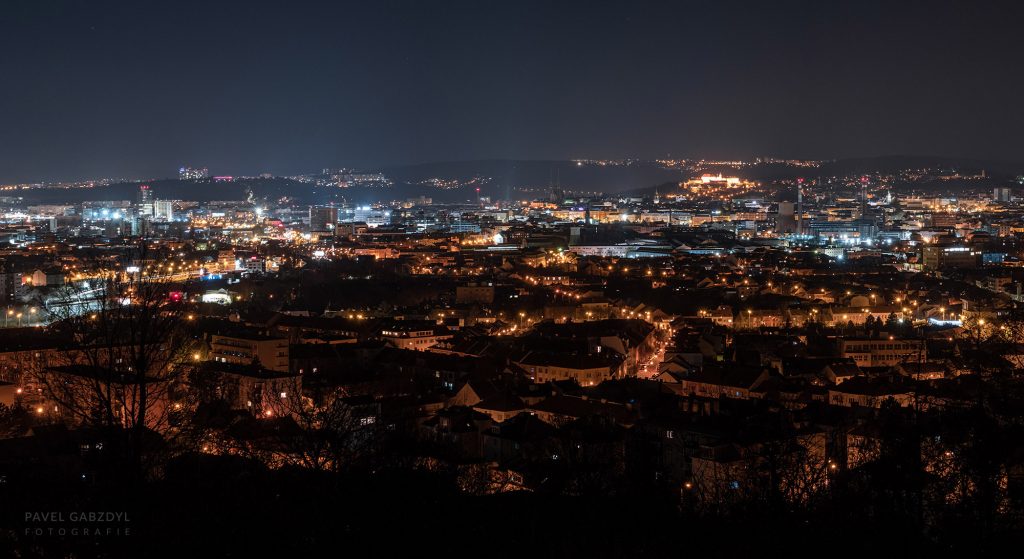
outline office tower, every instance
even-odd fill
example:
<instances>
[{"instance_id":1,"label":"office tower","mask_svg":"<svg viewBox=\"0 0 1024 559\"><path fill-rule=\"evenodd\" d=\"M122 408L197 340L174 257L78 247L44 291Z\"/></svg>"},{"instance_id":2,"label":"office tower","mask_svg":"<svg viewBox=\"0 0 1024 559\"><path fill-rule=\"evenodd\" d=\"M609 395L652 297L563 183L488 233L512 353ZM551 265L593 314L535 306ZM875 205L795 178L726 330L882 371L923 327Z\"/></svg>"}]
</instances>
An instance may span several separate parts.
<instances>
[{"instance_id":1,"label":"office tower","mask_svg":"<svg viewBox=\"0 0 1024 559\"><path fill-rule=\"evenodd\" d=\"M776 219L776 225L775 227L776 233L785 234L794 233L796 228L795 206L794 202L784 201L778 203L778 213Z\"/></svg>"},{"instance_id":2,"label":"office tower","mask_svg":"<svg viewBox=\"0 0 1024 559\"><path fill-rule=\"evenodd\" d=\"M861 188L860 191L860 217L865 218L868 213L868 188L869 178L866 176L862 176L860 183Z\"/></svg>"},{"instance_id":3,"label":"office tower","mask_svg":"<svg viewBox=\"0 0 1024 559\"><path fill-rule=\"evenodd\" d=\"M803 211L803 178L798 179L797 200L797 210L796 223L797 221L796 231L797 235L802 235L803 231L802 223Z\"/></svg>"},{"instance_id":4,"label":"office tower","mask_svg":"<svg viewBox=\"0 0 1024 559\"><path fill-rule=\"evenodd\" d=\"M143 216L152 216L153 212L152 189L147 185L141 185L139 188L138 203L138 215Z\"/></svg>"},{"instance_id":5,"label":"office tower","mask_svg":"<svg viewBox=\"0 0 1024 559\"><path fill-rule=\"evenodd\" d=\"M322 206L311 206L309 212L310 232L326 232L334 230L338 221L338 209L334 207Z\"/></svg>"},{"instance_id":6,"label":"office tower","mask_svg":"<svg viewBox=\"0 0 1024 559\"><path fill-rule=\"evenodd\" d=\"M158 200L153 203L153 213L155 221L173 221L174 218L173 211L174 202L170 200Z\"/></svg>"}]
</instances>

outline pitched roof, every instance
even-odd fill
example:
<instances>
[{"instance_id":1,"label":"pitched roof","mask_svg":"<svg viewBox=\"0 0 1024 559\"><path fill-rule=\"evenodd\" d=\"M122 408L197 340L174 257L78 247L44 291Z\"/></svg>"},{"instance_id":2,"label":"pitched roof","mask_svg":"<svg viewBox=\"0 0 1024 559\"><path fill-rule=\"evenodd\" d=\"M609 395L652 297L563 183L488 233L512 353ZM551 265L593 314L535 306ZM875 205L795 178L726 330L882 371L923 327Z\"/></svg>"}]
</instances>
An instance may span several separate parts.
<instances>
[{"instance_id":1,"label":"pitched roof","mask_svg":"<svg viewBox=\"0 0 1024 559\"><path fill-rule=\"evenodd\" d=\"M526 405L519 397L505 393L495 395L491 396L474 405L474 409L480 410L499 411L505 412L509 411L522 410L526 409Z\"/></svg>"},{"instance_id":2,"label":"pitched roof","mask_svg":"<svg viewBox=\"0 0 1024 559\"><path fill-rule=\"evenodd\" d=\"M534 413L523 412L508 420L491 427L490 436L522 442L542 440L556 435L557 429L551 425L541 420Z\"/></svg>"},{"instance_id":3,"label":"pitched roof","mask_svg":"<svg viewBox=\"0 0 1024 559\"><path fill-rule=\"evenodd\" d=\"M550 366L578 370L595 369L609 367L616 367L622 362L622 358L609 353L597 354L567 353L543 352L530 352L519 361L519 366Z\"/></svg>"},{"instance_id":4,"label":"pitched roof","mask_svg":"<svg viewBox=\"0 0 1024 559\"><path fill-rule=\"evenodd\" d=\"M734 364L723 366L711 366L687 375L685 381L748 389L754 388L758 380L764 373L764 369L757 367L747 367Z\"/></svg>"},{"instance_id":5,"label":"pitched roof","mask_svg":"<svg viewBox=\"0 0 1024 559\"><path fill-rule=\"evenodd\" d=\"M553 395L531 406L532 410L568 417L577 418L596 416L605 416L623 424L632 424L635 419L635 413L624 405L583 397L564 395Z\"/></svg>"}]
</instances>

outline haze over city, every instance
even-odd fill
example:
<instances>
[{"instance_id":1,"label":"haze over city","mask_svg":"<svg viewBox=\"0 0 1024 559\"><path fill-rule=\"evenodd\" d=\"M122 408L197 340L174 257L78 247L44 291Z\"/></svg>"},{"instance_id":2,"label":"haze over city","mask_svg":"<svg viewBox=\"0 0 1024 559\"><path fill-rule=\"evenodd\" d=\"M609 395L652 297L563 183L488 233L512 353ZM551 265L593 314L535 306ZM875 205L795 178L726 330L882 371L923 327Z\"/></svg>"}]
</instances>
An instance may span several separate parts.
<instances>
[{"instance_id":1,"label":"haze over city","mask_svg":"<svg viewBox=\"0 0 1024 559\"><path fill-rule=\"evenodd\" d=\"M210 557L1002 557L1018 555L1024 543L1024 174L1021 5L995 2L585 2L11 1L0 6L0 373L0 557L100 559Z\"/></svg>"},{"instance_id":2,"label":"haze over city","mask_svg":"<svg viewBox=\"0 0 1024 559\"><path fill-rule=\"evenodd\" d=\"M200 162L226 175L296 174L326 167L372 168L397 164L485 159L676 158L740 159L761 156L820 159L889 155L945 156L1021 161L1023 116L1015 96L1024 78L1015 69L1020 51L1019 5L983 2L443 2L299 2L285 6L279 2L39 2L15 0L0 13L0 70L7 79L0 96L0 182L24 182L112 177L161 178L184 162Z\"/></svg>"}]
</instances>

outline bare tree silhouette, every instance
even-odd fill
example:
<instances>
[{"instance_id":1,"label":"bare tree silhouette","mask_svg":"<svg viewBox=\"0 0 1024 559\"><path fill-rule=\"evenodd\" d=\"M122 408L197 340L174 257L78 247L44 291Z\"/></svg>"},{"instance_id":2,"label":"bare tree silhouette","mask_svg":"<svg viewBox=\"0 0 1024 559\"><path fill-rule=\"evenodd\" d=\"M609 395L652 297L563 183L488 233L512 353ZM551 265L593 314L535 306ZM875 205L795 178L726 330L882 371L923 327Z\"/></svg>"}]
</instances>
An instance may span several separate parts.
<instances>
[{"instance_id":1,"label":"bare tree silhouette","mask_svg":"<svg viewBox=\"0 0 1024 559\"><path fill-rule=\"evenodd\" d=\"M156 456L166 438L178 431L175 418L191 406L183 383L193 342L186 328L185 300L180 295L181 285L163 278L118 269L99 268L91 279L69 284L46 303L46 310L53 320L48 329L71 341L58 362L38 371L36 380L47 400L46 414L52 409L54 418L81 427L94 428L105 432L134 473L142 476L150 465L145 458ZM146 241L140 241L124 253L128 262L146 262L151 251Z\"/></svg>"}]
</instances>

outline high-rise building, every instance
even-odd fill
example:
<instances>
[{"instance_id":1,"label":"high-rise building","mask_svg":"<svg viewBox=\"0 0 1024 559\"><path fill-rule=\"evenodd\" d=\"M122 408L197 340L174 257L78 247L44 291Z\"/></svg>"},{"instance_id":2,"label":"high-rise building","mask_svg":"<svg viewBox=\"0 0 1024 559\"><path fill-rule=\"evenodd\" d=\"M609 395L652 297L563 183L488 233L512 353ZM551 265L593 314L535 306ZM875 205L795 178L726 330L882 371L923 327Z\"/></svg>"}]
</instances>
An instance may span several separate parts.
<instances>
[{"instance_id":1,"label":"high-rise building","mask_svg":"<svg viewBox=\"0 0 1024 559\"><path fill-rule=\"evenodd\" d=\"M795 203L787 201L780 201L778 204L778 212L776 218L776 225L775 229L777 234L788 234L795 233L797 228L795 213Z\"/></svg>"},{"instance_id":2,"label":"high-rise building","mask_svg":"<svg viewBox=\"0 0 1024 559\"><path fill-rule=\"evenodd\" d=\"M309 210L310 232L332 232L336 227L338 220L338 210L336 207L324 206L311 206Z\"/></svg>"},{"instance_id":3,"label":"high-rise building","mask_svg":"<svg viewBox=\"0 0 1024 559\"><path fill-rule=\"evenodd\" d=\"M159 221L173 221L174 217L174 212L173 210L174 202L170 200L158 200L153 203L153 210L154 220Z\"/></svg>"},{"instance_id":4,"label":"high-rise building","mask_svg":"<svg viewBox=\"0 0 1024 559\"><path fill-rule=\"evenodd\" d=\"M1008 187L996 187L993 191L993 195L992 200L999 202L1010 202L1012 197L1012 189Z\"/></svg>"},{"instance_id":5,"label":"high-rise building","mask_svg":"<svg viewBox=\"0 0 1024 559\"><path fill-rule=\"evenodd\" d=\"M796 231L797 235L803 235L803 186L804 178L798 178L797 183L797 200Z\"/></svg>"},{"instance_id":6,"label":"high-rise building","mask_svg":"<svg viewBox=\"0 0 1024 559\"><path fill-rule=\"evenodd\" d=\"M152 216L153 212L152 189L147 185L142 185L139 187L138 206L138 216Z\"/></svg>"},{"instance_id":7,"label":"high-rise building","mask_svg":"<svg viewBox=\"0 0 1024 559\"><path fill-rule=\"evenodd\" d=\"M368 227L373 228L386 225L391 222L391 210L380 208L375 208L371 206L360 206L353 208L351 216L351 222L359 222L366 223Z\"/></svg>"},{"instance_id":8,"label":"high-rise building","mask_svg":"<svg viewBox=\"0 0 1024 559\"><path fill-rule=\"evenodd\" d=\"M179 180L200 180L209 178L209 172L207 168L195 168L184 166L179 169Z\"/></svg>"},{"instance_id":9,"label":"high-rise building","mask_svg":"<svg viewBox=\"0 0 1024 559\"><path fill-rule=\"evenodd\" d=\"M934 270L952 268L975 268L980 265L982 252L968 246L937 243L924 246L922 253L922 263L925 269Z\"/></svg>"}]
</instances>

